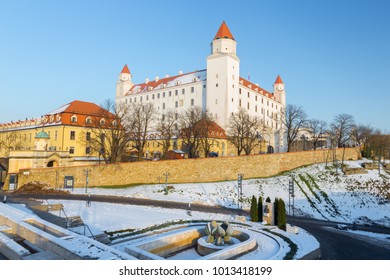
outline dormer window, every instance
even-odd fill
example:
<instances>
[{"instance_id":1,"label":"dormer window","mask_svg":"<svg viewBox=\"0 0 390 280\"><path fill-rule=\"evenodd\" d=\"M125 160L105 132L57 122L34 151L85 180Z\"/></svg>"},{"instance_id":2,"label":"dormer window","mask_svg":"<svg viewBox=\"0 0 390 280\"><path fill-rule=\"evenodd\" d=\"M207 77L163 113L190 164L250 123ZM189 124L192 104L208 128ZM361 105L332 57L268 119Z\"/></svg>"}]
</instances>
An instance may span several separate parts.
<instances>
[{"instance_id":1,"label":"dormer window","mask_svg":"<svg viewBox=\"0 0 390 280\"><path fill-rule=\"evenodd\" d=\"M105 119L103 117L100 121L101 126L102 125L105 125Z\"/></svg>"},{"instance_id":2,"label":"dormer window","mask_svg":"<svg viewBox=\"0 0 390 280\"><path fill-rule=\"evenodd\" d=\"M86 120L86 124L91 124L92 122L92 121L91 117L87 117Z\"/></svg>"},{"instance_id":3,"label":"dormer window","mask_svg":"<svg viewBox=\"0 0 390 280\"><path fill-rule=\"evenodd\" d=\"M117 121L115 119L112 123L113 126L117 126Z\"/></svg>"},{"instance_id":4,"label":"dormer window","mask_svg":"<svg viewBox=\"0 0 390 280\"><path fill-rule=\"evenodd\" d=\"M71 122L77 122L77 116L75 115L74 114L71 118Z\"/></svg>"}]
</instances>

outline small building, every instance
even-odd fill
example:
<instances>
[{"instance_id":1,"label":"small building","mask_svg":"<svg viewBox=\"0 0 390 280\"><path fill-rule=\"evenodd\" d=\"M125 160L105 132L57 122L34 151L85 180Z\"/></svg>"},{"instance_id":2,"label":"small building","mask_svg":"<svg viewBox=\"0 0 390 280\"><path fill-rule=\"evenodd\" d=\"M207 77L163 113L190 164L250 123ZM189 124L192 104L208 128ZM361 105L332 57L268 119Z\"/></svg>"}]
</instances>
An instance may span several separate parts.
<instances>
[{"instance_id":1,"label":"small building","mask_svg":"<svg viewBox=\"0 0 390 280\"><path fill-rule=\"evenodd\" d=\"M183 151L179 150L169 150L167 153L167 159L171 160L174 159L183 159L187 158L188 154Z\"/></svg>"}]
</instances>

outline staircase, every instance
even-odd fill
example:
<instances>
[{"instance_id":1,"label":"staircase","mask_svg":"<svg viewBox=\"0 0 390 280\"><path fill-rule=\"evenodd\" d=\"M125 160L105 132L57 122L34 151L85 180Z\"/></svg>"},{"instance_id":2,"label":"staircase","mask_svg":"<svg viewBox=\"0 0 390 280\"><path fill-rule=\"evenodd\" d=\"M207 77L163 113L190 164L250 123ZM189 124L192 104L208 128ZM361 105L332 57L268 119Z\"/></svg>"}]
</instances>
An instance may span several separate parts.
<instances>
[{"instance_id":1,"label":"staircase","mask_svg":"<svg viewBox=\"0 0 390 280\"><path fill-rule=\"evenodd\" d=\"M33 210L37 216L49 222L77 233L95 239L95 240L104 244L110 244L111 241L106 233L102 232L93 233L89 227L89 226L85 224L80 216L74 216L68 217L65 213L64 208L62 204L51 204L47 204L33 205L29 205L29 208ZM51 213L48 211L60 211L58 216Z\"/></svg>"}]
</instances>

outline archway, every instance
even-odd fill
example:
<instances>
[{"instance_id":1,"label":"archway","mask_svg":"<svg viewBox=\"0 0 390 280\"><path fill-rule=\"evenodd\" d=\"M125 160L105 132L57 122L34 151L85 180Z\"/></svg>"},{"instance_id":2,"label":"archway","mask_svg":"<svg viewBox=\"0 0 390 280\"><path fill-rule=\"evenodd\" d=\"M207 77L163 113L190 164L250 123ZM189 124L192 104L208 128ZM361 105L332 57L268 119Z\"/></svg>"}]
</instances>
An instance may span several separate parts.
<instances>
[{"instance_id":1,"label":"archway","mask_svg":"<svg viewBox=\"0 0 390 280\"><path fill-rule=\"evenodd\" d=\"M57 167L58 166L58 162L54 160L50 161L49 161L47 165L47 167Z\"/></svg>"}]
</instances>

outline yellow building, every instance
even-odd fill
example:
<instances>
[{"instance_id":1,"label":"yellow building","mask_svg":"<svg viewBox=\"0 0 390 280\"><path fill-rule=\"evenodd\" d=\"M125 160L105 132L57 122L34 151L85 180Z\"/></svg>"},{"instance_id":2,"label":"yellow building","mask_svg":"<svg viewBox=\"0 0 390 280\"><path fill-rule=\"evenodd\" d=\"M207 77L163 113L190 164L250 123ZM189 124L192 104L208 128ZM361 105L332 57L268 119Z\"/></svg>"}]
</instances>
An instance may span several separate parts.
<instances>
[{"instance_id":1,"label":"yellow building","mask_svg":"<svg viewBox=\"0 0 390 280\"><path fill-rule=\"evenodd\" d=\"M98 163L100 160L99 156L88 145L88 137L91 137L86 128L91 126L97 119L104 120L102 116L104 111L101 107L93 103L75 100L37 119L27 119L22 121L0 124L0 157L3 163L7 162L9 174L17 173L20 169L46 167L77 165L85 164Z\"/></svg>"}]
</instances>

